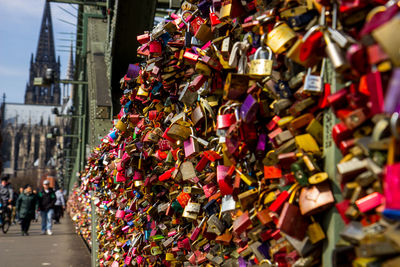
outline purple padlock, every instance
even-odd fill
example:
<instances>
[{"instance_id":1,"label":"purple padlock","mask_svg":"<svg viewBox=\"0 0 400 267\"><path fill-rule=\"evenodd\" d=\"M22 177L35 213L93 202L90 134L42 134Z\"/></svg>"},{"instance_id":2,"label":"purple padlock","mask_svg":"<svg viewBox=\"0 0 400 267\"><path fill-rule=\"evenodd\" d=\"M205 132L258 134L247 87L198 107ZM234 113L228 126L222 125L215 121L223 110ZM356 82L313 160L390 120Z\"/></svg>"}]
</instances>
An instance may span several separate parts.
<instances>
[{"instance_id":1,"label":"purple padlock","mask_svg":"<svg viewBox=\"0 0 400 267\"><path fill-rule=\"evenodd\" d=\"M201 1L199 4L197 4L198 11L199 10L203 17L207 17L209 16L211 3L210 3L206 0Z\"/></svg>"},{"instance_id":2,"label":"purple padlock","mask_svg":"<svg viewBox=\"0 0 400 267\"><path fill-rule=\"evenodd\" d=\"M384 105L384 111L390 114L394 112L398 112L398 111L400 104L400 68L395 68L392 73L390 80L385 98Z\"/></svg>"},{"instance_id":3,"label":"purple padlock","mask_svg":"<svg viewBox=\"0 0 400 267\"><path fill-rule=\"evenodd\" d=\"M259 135L258 144L257 142L256 150L256 154L261 155L261 154L263 155L265 151L267 142L267 135L264 133L263 133Z\"/></svg>"},{"instance_id":4,"label":"purple padlock","mask_svg":"<svg viewBox=\"0 0 400 267\"><path fill-rule=\"evenodd\" d=\"M129 64L129 65L126 76L127 78L134 79L138 77L139 76L140 68L137 64Z\"/></svg>"},{"instance_id":5,"label":"purple padlock","mask_svg":"<svg viewBox=\"0 0 400 267\"><path fill-rule=\"evenodd\" d=\"M254 97L253 97L250 93L246 98L240 109L240 116L243 121L247 123L251 122L255 119L258 109L258 103Z\"/></svg>"}]
</instances>

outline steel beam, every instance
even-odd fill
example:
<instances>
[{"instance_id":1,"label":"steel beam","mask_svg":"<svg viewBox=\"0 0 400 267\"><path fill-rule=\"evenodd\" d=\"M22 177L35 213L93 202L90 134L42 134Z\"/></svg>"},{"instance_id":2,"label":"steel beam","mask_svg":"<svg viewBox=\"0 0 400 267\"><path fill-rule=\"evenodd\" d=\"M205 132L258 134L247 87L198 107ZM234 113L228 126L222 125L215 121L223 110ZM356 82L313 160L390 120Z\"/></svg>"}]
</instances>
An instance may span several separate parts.
<instances>
[{"instance_id":1,"label":"steel beam","mask_svg":"<svg viewBox=\"0 0 400 267\"><path fill-rule=\"evenodd\" d=\"M105 2L86 1L67 0L47 0L48 2L61 3L72 4L83 5L94 6L103 7L107 7L107 3Z\"/></svg>"}]
</instances>

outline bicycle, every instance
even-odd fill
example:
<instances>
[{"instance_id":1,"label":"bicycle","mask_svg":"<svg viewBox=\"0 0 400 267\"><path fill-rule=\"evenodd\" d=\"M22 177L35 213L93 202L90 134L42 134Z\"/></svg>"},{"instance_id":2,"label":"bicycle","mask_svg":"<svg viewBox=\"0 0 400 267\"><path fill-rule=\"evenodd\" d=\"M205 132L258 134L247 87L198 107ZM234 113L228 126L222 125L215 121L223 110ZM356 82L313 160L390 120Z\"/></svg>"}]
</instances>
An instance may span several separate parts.
<instances>
[{"instance_id":1,"label":"bicycle","mask_svg":"<svg viewBox=\"0 0 400 267\"><path fill-rule=\"evenodd\" d=\"M3 232L5 235L8 231L10 227L11 223L11 215L9 210L7 206L4 206L1 202L0 204L0 224Z\"/></svg>"}]
</instances>

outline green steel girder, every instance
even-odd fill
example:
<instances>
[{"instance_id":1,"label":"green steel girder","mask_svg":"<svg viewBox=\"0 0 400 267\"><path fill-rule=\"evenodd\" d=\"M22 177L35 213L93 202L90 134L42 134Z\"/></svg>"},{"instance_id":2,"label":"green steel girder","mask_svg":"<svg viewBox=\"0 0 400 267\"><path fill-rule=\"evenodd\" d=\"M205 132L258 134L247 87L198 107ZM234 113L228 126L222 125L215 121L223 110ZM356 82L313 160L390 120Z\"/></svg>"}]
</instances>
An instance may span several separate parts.
<instances>
[{"instance_id":1,"label":"green steel girder","mask_svg":"<svg viewBox=\"0 0 400 267\"><path fill-rule=\"evenodd\" d=\"M86 84L84 85L88 84L88 81L82 81L66 80L60 80L57 82L65 84L75 84L79 85L82 84Z\"/></svg>"},{"instance_id":2,"label":"green steel girder","mask_svg":"<svg viewBox=\"0 0 400 267\"><path fill-rule=\"evenodd\" d=\"M74 4L81 5L94 6L103 7L107 7L107 3L105 2L88 1L84 1L68 0L46 0L49 2L59 3Z\"/></svg>"}]
</instances>

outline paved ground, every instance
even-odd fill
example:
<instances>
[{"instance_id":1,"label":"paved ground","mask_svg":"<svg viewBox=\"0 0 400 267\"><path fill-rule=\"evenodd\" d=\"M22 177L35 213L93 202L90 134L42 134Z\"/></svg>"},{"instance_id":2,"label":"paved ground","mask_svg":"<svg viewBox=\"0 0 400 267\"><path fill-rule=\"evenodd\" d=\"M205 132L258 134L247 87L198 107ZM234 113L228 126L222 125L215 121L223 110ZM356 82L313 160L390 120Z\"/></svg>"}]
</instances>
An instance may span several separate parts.
<instances>
[{"instance_id":1,"label":"paved ground","mask_svg":"<svg viewBox=\"0 0 400 267\"><path fill-rule=\"evenodd\" d=\"M47 266L66 267L90 267L90 253L83 240L74 231L71 220L68 215L61 220L61 224L53 225L53 236L40 235L41 231L40 221L36 223L32 222L29 232L30 236L21 236L20 231L20 225L11 226L9 232L5 235L0 230L0 267L24 267L28 266L33 267Z\"/></svg>"}]
</instances>

